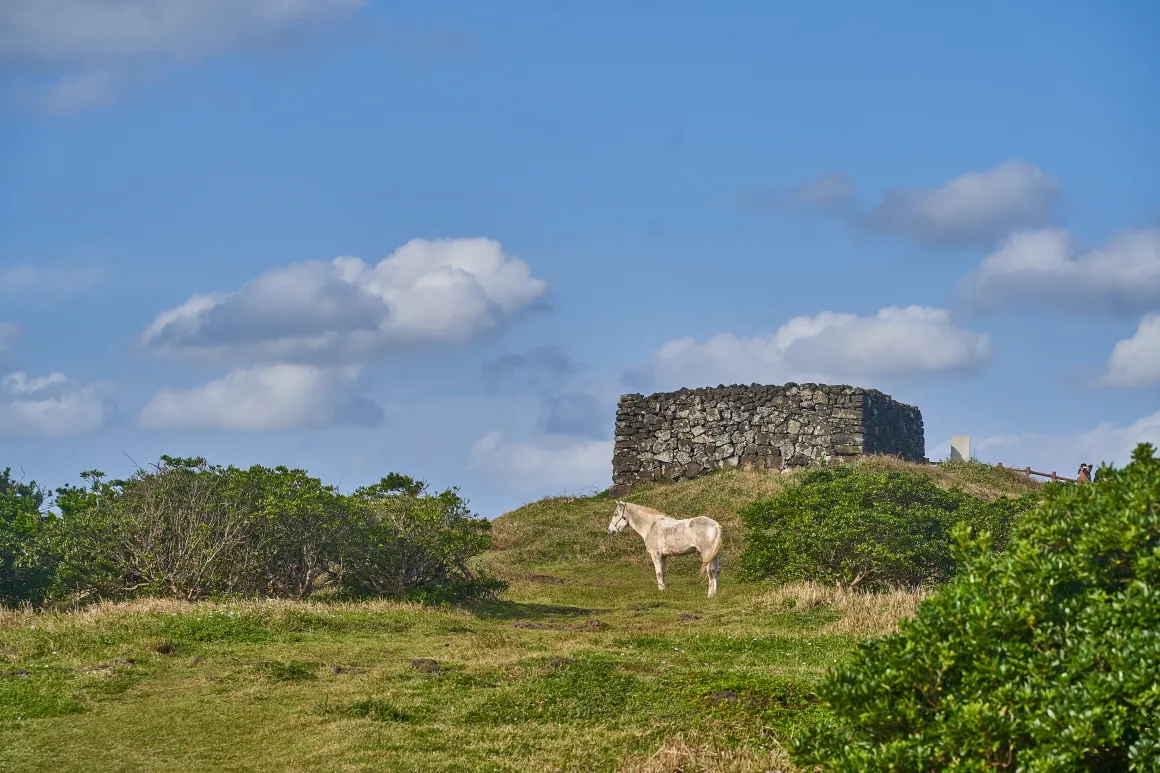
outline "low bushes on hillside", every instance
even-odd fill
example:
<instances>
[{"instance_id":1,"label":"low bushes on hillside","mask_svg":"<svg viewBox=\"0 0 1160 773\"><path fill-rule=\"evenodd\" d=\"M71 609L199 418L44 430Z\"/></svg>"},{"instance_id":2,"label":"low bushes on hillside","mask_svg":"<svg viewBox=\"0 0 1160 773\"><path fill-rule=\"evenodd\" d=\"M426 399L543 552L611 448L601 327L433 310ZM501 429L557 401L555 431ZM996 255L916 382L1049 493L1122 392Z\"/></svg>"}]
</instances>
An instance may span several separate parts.
<instances>
[{"instance_id":1,"label":"low bushes on hillside","mask_svg":"<svg viewBox=\"0 0 1160 773\"><path fill-rule=\"evenodd\" d=\"M1100 469L1095 485L1048 487L1042 504L1021 518L1004 553L992 552L986 533L971 540L964 525L956 529L961 572L920 606L916 618L901 624L899 633L863 644L857 657L836 669L818 689L835 719L798 743L802 759L839 771L1160 771L1160 499L1160 461L1149 444L1141 444L1124 470Z\"/></svg>"},{"instance_id":2,"label":"low bushes on hillside","mask_svg":"<svg viewBox=\"0 0 1160 773\"><path fill-rule=\"evenodd\" d=\"M426 483L393 473L376 484L356 490L350 499L357 518L362 539L357 541L358 552L348 558L343 575L343 584L350 592L361 595L416 596L425 598L485 594L501 589L503 584L492 578L474 576L468 567L469 560L489 549L491 522L474 516L454 489L428 496Z\"/></svg>"},{"instance_id":3,"label":"low bushes on hillside","mask_svg":"<svg viewBox=\"0 0 1160 773\"><path fill-rule=\"evenodd\" d=\"M997 547L1002 547L1014 516L1036 503L1040 493L1030 492L1018 498L1001 497L992 501L981 500L958 489L941 490L924 474L886 469L866 471L849 464L805 472L796 483L771 497L756 500L740 510L747 544L742 557L741 576L746 579L805 580L828 582L849 589L933 583L947 579L955 568L950 531L959 523L993 533Z\"/></svg>"},{"instance_id":4,"label":"low bushes on hillside","mask_svg":"<svg viewBox=\"0 0 1160 773\"><path fill-rule=\"evenodd\" d=\"M7 503L17 495L0 493L5 513L13 509L19 517L4 516L0 542L0 598L3 602L163 596L192 600L227 595L305 599L323 588L340 595L455 596L486 594L498 589L494 581L472 575L466 561L489 547L488 522L473 516L455 489L429 494L425 483L394 474L347 497L302 470L256 466L246 469L210 465L203 459L164 457L153 470L140 470L127 480L108 481L96 470L83 473L87 486L58 488L55 500L60 515L41 512L41 501L20 493L19 510ZM14 533L21 539L19 552L6 548ZM6 559L8 551L19 554L19 561Z\"/></svg>"},{"instance_id":5,"label":"low bushes on hillside","mask_svg":"<svg viewBox=\"0 0 1160 773\"><path fill-rule=\"evenodd\" d=\"M34 483L26 484L12 479L10 468L0 472L0 605L40 595L48 579L48 572L39 553L39 548L44 522L41 511L45 493Z\"/></svg>"}]
</instances>

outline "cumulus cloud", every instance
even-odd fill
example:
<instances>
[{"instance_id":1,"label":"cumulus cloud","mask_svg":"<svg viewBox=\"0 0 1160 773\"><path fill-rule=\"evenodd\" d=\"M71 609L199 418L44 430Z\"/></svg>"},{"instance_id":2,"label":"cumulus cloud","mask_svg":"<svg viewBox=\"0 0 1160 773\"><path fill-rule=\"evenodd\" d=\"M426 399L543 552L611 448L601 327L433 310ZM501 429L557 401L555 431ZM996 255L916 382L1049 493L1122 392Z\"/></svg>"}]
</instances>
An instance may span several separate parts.
<instances>
[{"instance_id":1,"label":"cumulus cloud","mask_svg":"<svg viewBox=\"0 0 1160 773\"><path fill-rule=\"evenodd\" d=\"M1056 181L1031 164L1020 160L1011 160L987 170L964 174L933 188L894 189L886 191L881 199L867 210L858 207L855 188L850 180L841 174L829 174L801 185L786 194L743 193L738 198L738 204L744 208L830 215L843 220L853 229L897 236L925 246L989 246L1016 229L1043 226L1051 221L1060 194Z\"/></svg>"},{"instance_id":2,"label":"cumulus cloud","mask_svg":"<svg viewBox=\"0 0 1160 773\"><path fill-rule=\"evenodd\" d=\"M298 263L274 269L227 295L194 295L182 305L159 314L140 339L143 348L168 355L210 359L237 357L248 361L350 361L376 355L404 345L464 343L503 324L538 301L547 291L547 283L532 276L526 263L505 253L499 243L487 238L411 240L375 266L353 257Z\"/></svg>"},{"instance_id":3,"label":"cumulus cloud","mask_svg":"<svg viewBox=\"0 0 1160 773\"><path fill-rule=\"evenodd\" d=\"M1153 313L1145 316L1141 321L1134 336L1118 342L1114 348L1107 364L1107 371L1098 383L1103 386L1120 387L1139 387L1160 384L1160 314Z\"/></svg>"},{"instance_id":4,"label":"cumulus cloud","mask_svg":"<svg viewBox=\"0 0 1160 773\"><path fill-rule=\"evenodd\" d=\"M930 245L989 245L1018 228L1040 226L1050 222L1059 195L1056 182L1033 165L1019 160L1012 160L986 171L968 173L930 189L900 189L888 191L869 213L868 222L872 228Z\"/></svg>"},{"instance_id":5,"label":"cumulus cloud","mask_svg":"<svg viewBox=\"0 0 1160 773\"><path fill-rule=\"evenodd\" d=\"M861 383L878 376L965 372L988 363L992 352L988 336L956 327L945 309L914 306L884 308L870 317L828 311L789 320L770 336L740 337L726 331L702 343L690 338L669 341L658 349L647 372L649 382L668 387L710 385L720 383L832 382L853 379Z\"/></svg>"},{"instance_id":6,"label":"cumulus cloud","mask_svg":"<svg viewBox=\"0 0 1160 773\"><path fill-rule=\"evenodd\" d=\"M988 311L1003 307L1036 305L1063 311L1125 313L1148 310L1160 306L1160 228L1144 228L1126 232L1114 237L1101 247L1085 252L1079 250L1073 238L1066 231L1049 229L1033 230L1013 234L973 272L964 280L963 293L968 303L977 310Z\"/></svg>"},{"instance_id":7,"label":"cumulus cloud","mask_svg":"<svg viewBox=\"0 0 1160 773\"><path fill-rule=\"evenodd\" d=\"M613 441L554 436L546 436L527 441L508 440L502 432L493 431L478 439L469 452L468 470L497 476L508 487L516 491L539 494L571 492L575 493L588 489L602 490L610 485Z\"/></svg>"},{"instance_id":8,"label":"cumulus cloud","mask_svg":"<svg viewBox=\"0 0 1160 773\"><path fill-rule=\"evenodd\" d=\"M1021 467L1030 466L1037 471L1048 472L1055 471L1067 477L1072 477L1081 463L1090 463L1097 466L1105 462L1120 467L1128 463L1136 444L1148 442L1160 448L1160 411L1124 425L1104 422L1091 429L1059 434L1039 434L1031 433L972 438L972 451L982 462L1001 462L1009 466Z\"/></svg>"},{"instance_id":9,"label":"cumulus cloud","mask_svg":"<svg viewBox=\"0 0 1160 773\"><path fill-rule=\"evenodd\" d=\"M380 406L354 392L359 375L358 367L324 368L290 364L275 364L237 370L203 385L183 390L167 389L157 392L140 414L139 423L148 428L212 428L242 430L268 430L340 424L375 426L382 423L383 413Z\"/></svg>"},{"instance_id":10,"label":"cumulus cloud","mask_svg":"<svg viewBox=\"0 0 1160 773\"><path fill-rule=\"evenodd\" d=\"M301 27L338 18L365 5L362 0L131 0L7 0L0 4L0 59L53 74L57 79L41 99L44 107L61 111L105 104L114 99L122 83L145 69L192 61L253 42L299 31Z\"/></svg>"},{"instance_id":11,"label":"cumulus cloud","mask_svg":"<svg viewBox=\"0 0 1160 773\"><path fill-rule=\"evenodd\" d=\"M84 385L76 384L59 371L42 377L29 377L26 372L17 371L0 378L0 435L28 437L57 437L79 435L94 431L103 426L113 414L115 388L111 383L97 382Z\"/></svg>"},{"instance_id":12,"label":"cumulus cloud","mask_svg":"<svg viewBox=\"0 0 1160 773\"><path fill-rule=\"evenodd\" d=\"M9 322L0 322L0 354L4 354L12 349L23 333L22 326Z\"/></svg>"}]
</instances>

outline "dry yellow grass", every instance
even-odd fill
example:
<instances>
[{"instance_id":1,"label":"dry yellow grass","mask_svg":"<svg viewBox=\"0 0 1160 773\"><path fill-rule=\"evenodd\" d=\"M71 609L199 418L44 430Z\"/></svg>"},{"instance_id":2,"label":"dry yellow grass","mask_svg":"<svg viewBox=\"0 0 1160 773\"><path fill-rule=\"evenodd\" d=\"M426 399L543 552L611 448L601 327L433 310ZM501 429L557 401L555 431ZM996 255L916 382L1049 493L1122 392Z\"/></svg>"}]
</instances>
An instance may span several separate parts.
<instances>
[{"instance_id":1,"label":"dry yellow grass","mask_svg":"<svg viewBox=\"0 0 1160 773\"><path fill-rule=\"evenodd\" d=\"M768 612L784 611L788 609L805 610L823 607L840 614L840 619L826 625L817 632L822 635L847 634L862 638L881 636L896 631L899 621L913 616L919 604L926 595L926 591L919 589L896 589L888 592L870 593L847 590L811 582L798 582L779 586L756 597L753 602L755 608Z\"/></svg>"},{"instance_id":2,"label":"dry yellow grass","mask_svg":"<svg viewBox=\"0 0 1160 773\"><path fill-rule=\"evenodd\" d=\"M200 613L229 613L254 615L274 621L294 612L309 611L322 614L401 612L430 612L432 608L419 603L378 599L352 602L302 601L282 599L262 599L227 601L192 601L162 598L142 598L129 601L103 601L75 609L37 610L27 605L16 608L0 607L0 628L18 628L33 625L44 630L81 627L100 627L109 621L131 615L155 614L168 615L188 615ZM441 610L445 614L469 615L460 609Z\"/></svg>"},{"instance_id":3,"label":"dry yellow grass","mask_svg":"<svg viewBox=\"0 0 1160 773\"><path fill-rule=\"evenodd\" d=\"M774 740L770 741L772 748L763 751L723 748L709 742L687 739L682 733L665 740L653 754L646 758L635 757L626 760L619 769L620 773L795 773L801 769L793 764L788 754Z\"/></svg>"}]
</instances>

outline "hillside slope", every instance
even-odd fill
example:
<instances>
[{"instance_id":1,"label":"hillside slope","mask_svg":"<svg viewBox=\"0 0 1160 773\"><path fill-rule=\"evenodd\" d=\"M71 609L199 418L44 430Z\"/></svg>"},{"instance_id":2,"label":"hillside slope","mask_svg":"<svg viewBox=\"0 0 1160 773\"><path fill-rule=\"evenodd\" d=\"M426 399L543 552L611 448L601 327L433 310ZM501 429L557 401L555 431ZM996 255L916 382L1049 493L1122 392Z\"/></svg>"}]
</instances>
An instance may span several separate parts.
<instances>
[{"instance_id":1,"label":"hillside slope","mask_svg":"<svg viewBox=\"0 0 1160 773\"><path fill-rule=\"evenodd\" d=\"M0 610L0 769L50 773L250 771L455 771L459 773L634 773L798 771L783 751L792 734L813 726L822 715L813 688L830 668L852 656L859 639L895 630L899 619L913 615L922 592L856 593L813 584L740 583L732 570L742 547L736 509L756 497L778 491L792 476L732 470L702 479L638 491L628 498L679 516L710 515L724 524L728 535L720 594L709 600L694 555L672 564L667 592L659 593L638 537L604 533L614 505L608 496L543 500L506 514L495 521L495 549L482 557L489 568L512 583L499 600L438 608L375 599L358 603L224 600L199 602L147 599L68 611ZM1021 493L1034 484L1012 473L976 465L923 468L880 460L861 464L923 470L942 486L959 485L982 497Z\"/></svg>"},{"instance_id":2,"label":"hillside slope","mask_svg":"<svg viewBox=\"0 0 1160 773\"><path fill-rule=\"evenodd\" d=\"M533 502L496 518L493 524L493 548L481 561L494 574L509 579L519 579L549 569L560 571L594 565L623 564L649 566L640 538L628 531L614 538L605 533L614 509L614 500L604 492L589 497L553 497ZM752 500L775 494L794 479L796 470L783 473L733 468L696 480L649 485L631 493L625 500L653 507L677 518L708 516L720 522L725 533L721 556L724 571L734 570L744 545L738 510ZM1043 485L1015 471L974 463L915 464L878 456L853 463L867 471L890 469L926 474L941 488L958 487L975 496L989 500L1001 496L1016 496ZM676 559L671 565L677 573L698 564L695 555Z\"/></svg>"}]
</instances>

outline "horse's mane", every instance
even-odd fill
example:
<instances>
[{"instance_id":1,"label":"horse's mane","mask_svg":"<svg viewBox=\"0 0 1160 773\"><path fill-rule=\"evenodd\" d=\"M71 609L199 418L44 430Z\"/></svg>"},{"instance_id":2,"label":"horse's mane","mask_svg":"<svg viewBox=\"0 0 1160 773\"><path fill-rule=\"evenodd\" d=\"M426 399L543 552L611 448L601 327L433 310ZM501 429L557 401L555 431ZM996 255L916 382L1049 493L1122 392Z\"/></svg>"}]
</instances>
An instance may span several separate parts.
<instances>
[{"instance_id":1,"label":"horse's mane","mask_svg":"<svg viewBox=\"0 0 1160 773\"><path fill-rule=\"evenodd\" d=\"M634 503L625 503L638 511L642 511L649 514L657 515L667 517L672 517L667 514L654 508Z\"/></svg>"}]
</instances>

